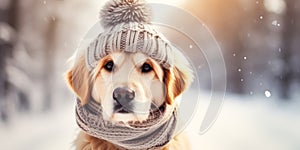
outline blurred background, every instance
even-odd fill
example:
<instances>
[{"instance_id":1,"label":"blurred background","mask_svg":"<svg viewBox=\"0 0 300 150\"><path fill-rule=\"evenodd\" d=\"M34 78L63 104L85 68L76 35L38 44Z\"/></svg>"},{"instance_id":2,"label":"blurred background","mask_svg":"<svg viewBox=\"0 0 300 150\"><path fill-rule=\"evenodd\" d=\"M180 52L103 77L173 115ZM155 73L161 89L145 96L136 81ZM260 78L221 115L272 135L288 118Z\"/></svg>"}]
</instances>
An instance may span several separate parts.
<instances>
[{"instance_id":1,"label":"blurred background","mask_svg":"<svg viewBox=\"0 0 300 150\"><path fill-rule=\"evenodd\" d=\"M196 114L189 131L193 136L193 145L194 149L200 148L209 150L230 149L263 149L300 150L300 132L299 128L300 122L300 0L165 0L164 3L175 5L188 11L195 16L210 29L220 46L224 57L227 71L227 90L222 110L214 126L204 135L197 134L200 119ZM0 0L0 139L0 149L72 149L72 141L76 135L77 129L73 114L74 106L74 97L68 89L64 80L64 74L71 65L66 62L74 52L80 41L88 30L96 23L103 0L91 0L87 1L77 0ZM205 91L210 91L210 81L208 76L200 76L203 100L210 97ZM208 70L207 64L203 64L199 69ZM158 0L148 0L153 3Z\"/></svg>"}]
</instances>

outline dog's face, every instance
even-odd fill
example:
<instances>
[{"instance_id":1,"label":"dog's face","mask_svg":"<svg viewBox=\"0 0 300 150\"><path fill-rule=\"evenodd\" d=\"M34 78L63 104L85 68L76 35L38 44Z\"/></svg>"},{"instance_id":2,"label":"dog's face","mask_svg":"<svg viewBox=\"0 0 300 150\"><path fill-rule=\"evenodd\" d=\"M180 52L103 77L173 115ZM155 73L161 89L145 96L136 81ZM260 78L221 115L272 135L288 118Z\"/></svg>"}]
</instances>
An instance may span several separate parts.
<instances>
[{"instance_id":1,"label":"dog's face","mask_svg":"<svg viewBox=\"0 0 300 150\"><path fill-rule=\"evenodd\" d=\"M141 53L123 53L119 52L110 54L103 58L98 65L92 77L94 82L92 88L92 94L93 98L102 104L104 119L115 122L124 121L122 122L137 121L143 121L148 118L150 109L157 108L163 104L165 97L163 78L163 70L157 62Z\"/></svg>"},{"instance_id":2,"label":"dog's face","mask_svg":"<svg viewBox=\"0 0 300 150\"><path fill-rule=\"evenodd\" d=\"M154 109L158 110L164 104L173 105L176 97L182 93L190 83L193 77L186 59L179 53L174 54L175 66L169 69L162 68L158 62L146 55L139 53L113 52L100 60L96 68L91 71L88 71L85 65L84 56L81 56L76 62L73 68L67 73L67 80L71 88L81 101L83 105L87 103L91 97L100 103L101 103L103 110L103 116L105 120L117 123L121 122L125 123L138 121L142 122L146 120Z\"/></svg>"}]
</instances>

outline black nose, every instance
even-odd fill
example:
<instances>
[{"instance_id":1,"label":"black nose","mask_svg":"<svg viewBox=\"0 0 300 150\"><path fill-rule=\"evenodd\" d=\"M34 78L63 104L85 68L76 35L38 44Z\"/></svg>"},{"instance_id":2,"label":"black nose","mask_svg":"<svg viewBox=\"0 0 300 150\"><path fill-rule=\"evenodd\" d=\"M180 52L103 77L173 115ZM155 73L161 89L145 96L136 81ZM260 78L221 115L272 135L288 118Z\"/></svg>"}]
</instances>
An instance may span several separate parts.
<instances>
[{"instance_id":1,"label":"black nose","mask_svg":"<svg viewBox=\"0 0 300 150\"><path fill-rule=\"evenodd\" d=\"M113 99L117 101L118 103L122 104L127 103L131 101L135 98L135 92L129 88L127 87L118 87L120 88L116 88L113 92Z\"/></svg>"}]
</instances>

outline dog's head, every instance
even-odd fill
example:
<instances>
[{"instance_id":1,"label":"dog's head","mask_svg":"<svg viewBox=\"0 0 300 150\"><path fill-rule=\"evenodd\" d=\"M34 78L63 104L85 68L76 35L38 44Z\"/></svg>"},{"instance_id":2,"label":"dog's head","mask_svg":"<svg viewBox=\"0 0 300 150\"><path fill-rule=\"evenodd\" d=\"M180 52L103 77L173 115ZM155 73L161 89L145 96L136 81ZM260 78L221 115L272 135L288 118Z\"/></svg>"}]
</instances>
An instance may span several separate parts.
<instances>
[{"instance_id":1,"label":"dog's head","mask_svg":"<svg viewBox=\"0 0 300 150\"><path fill-rule=\"evenodd\" d=\"M160 107L164 105L176 105L175 100L190 84L193 78L189 63L179 51L173 53L174 65L168 69L164 68L156 61L148 56L138 52L134 53L120 52L115 52L111 53L100 60L96 68L90 71L87 69L84 55L80 56L75 62L75 65L67 72L67 82L73 91L81 101L81 104L86 105L91 98L102 104L104 119L113 122L122 122L124 123L137 121L142 122L146 120L154 109L159 110Z\"/></svg>"}]
</instances>

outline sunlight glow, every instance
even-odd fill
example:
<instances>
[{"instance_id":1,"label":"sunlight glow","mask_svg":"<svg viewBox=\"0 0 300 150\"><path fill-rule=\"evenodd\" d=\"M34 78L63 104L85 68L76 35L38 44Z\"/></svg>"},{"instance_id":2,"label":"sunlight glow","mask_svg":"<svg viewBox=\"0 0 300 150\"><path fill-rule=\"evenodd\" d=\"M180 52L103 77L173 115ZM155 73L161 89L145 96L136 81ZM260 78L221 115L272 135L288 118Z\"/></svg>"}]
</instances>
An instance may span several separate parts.
<instances>
[{"instance_id":1,"label":"sunlight glow","mask_svg":"<svg viewBox=\"0 0 300 150\"><path fill-rule=\"evenodd\" d=\"M264 0L264 5L266 9L270 12L276 13L277 14L281 14L285 11L286 7L286 4L284 0Z\"/></svg>"},{"instance_id":2,"label":"sunlight glow","mask_svg":"<svg viewBox=\"0 0 300 150\"><path fill-rule=\"evenodd\" d=\"M171 4L175 5L173 4L177 5L181 4L186 0L146 0L149 2L162 3Z\"/></svg>"}]
</instances>

